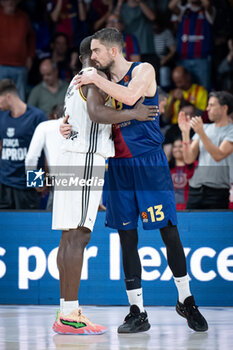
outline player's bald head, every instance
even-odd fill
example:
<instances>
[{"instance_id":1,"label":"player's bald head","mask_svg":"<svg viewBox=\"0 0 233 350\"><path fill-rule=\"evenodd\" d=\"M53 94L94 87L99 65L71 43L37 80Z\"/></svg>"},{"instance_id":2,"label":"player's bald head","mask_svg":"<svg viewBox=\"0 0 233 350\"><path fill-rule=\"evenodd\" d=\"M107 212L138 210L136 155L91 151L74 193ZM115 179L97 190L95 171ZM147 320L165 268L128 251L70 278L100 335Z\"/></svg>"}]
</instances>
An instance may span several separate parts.
<instances>
[{"instance_id":1,"label":"player's bald head","mask_svg":"<svg viewBox=\"0 0 233 350\"><path fill-rule=\"evenodd\" d=\"M80 56L83 58L89 57L90 59L91 55L91 47L90 49L91 44L92 36L87 36L89 37L84 38L80 44Z\"/></svg>"}]
</instances>

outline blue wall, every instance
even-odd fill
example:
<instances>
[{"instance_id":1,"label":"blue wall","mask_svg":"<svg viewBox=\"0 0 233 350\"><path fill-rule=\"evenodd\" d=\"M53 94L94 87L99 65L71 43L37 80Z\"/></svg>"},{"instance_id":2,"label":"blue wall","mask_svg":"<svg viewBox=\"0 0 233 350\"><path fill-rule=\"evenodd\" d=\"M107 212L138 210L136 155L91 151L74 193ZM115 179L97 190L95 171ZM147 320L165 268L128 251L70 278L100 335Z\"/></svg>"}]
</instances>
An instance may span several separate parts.
<instances>
[{"instance_id":1,"label":"blue wall","mask_svg":"<svg viewBox=\"0 0 233 350\"><path fill-rule=\"evenodd\" d=\"M56 249L59 245L60 231L51 231L51 213L41 212L0 212L0 304L57 304L59 300L59 291L58 272L56 266ZM187 256L188 271L191 279L191 288L199 305L233 306L233 212L178 212L179 228L181 237ZM80 304L127 305L127 300L124 285L124 279L121 264L119 240L116 230L104 228L104 214L99 212L92 237L87 249L79 296ZM170 271L167 267L164 246L158 231L143 231L140 223L139 228L140 241L139 248L143 266L143 284L145 305L175 305L177 294Z\"/></svg>"}]
</instances>

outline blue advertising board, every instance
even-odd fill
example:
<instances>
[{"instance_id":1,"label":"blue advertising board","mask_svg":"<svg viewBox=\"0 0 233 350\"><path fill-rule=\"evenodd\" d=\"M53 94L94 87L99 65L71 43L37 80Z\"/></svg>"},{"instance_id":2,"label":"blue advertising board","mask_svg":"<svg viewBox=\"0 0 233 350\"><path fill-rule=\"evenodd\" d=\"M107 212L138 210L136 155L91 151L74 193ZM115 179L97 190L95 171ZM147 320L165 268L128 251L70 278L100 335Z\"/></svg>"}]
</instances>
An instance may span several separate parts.
<instances>
[{"instance_id":1,"label":"blue advertising board","mask_svg":"<svg viewBox=\"0 0 233 350\"><path fill-rule=\"evenodd\" d=\"M59 304L59 285L56 258L61 232L51 230L51 213L45 212L1 212L0 213L0 304ZM179 231L187 259L188 272L191 280L191 290L195 296L198 305L207 306L233 306L233 211L203 212L178 212ZM128 305L127 298L125 291L119 240L117 232L104 226L105 213L99 212L90 243L86 249L85 253L79 297L80 304L101 305ZM177 297L177 293L170 270L167 266L166 251L162 240L159 231L144 231L139 222L139 252L142 264L142 277L144 300L145 305L175 305Z\"/></svg>"}]
</instances>

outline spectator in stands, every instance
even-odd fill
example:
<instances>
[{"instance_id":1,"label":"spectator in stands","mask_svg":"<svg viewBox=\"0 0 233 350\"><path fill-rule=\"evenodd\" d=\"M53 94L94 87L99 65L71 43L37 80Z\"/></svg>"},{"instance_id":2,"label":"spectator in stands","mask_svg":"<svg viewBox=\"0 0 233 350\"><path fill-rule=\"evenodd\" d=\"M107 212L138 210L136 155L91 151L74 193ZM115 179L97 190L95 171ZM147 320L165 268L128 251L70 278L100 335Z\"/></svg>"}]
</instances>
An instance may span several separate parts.
<instances>
[{"instance_id":1,"label":"spectator in stands","mask_svg":"<svg viewBox=\"0 0 233 350\"><path fill-rule=\"evenodd\" d=\"M0 0L0 67L0 80L8 78L12 79L15 83L21 99L25 100L27 77L27 71L30 70L32 63L32 59L35 53L35 40L34 33L31 27L27 14L17 8L17 0Z\"/></svg>"},{"instance_id":2,"label":"spectator in stands","mask_svg":"<svg viewBox=\"0 0 233 350\"><path fill-rule=\"evenodd\" d=\"M113 9L114 1L112 0L93 0L89 1L85 0L87 4L88 14L87 13L88 19L89 34L93 34L93 32L97 31L105 27L109 16L112 13Z\"/></svg>"},{"instance_id":3,"label":"spectator in stands","mask_svg":"<svg viewBox=\"0 0 233 350\"><path fill-rule=\"evenodd\" d=\"M172 153L172 146L175 140L179 138L181 138L181 132L179 127L178 124L173 124L166 130L164 143L163 145L164 151L167 157L168 161L171 159ZM183 100L180 105L180 111L184 112L186 117L190 117L191 120L197 113L197 111L194 105L193 105L189 102L185 100ZM194 133L192 129L190 131L190 137L192 137Z\"/></svg>"},{"instance_id":4,"label":"spectator in stands","mask_svg":"<svg viewBox=\"0 0 233 350\"><path fill-rule=\"evenodd\" d=\"M232 36L233 11L233 0L213 0L213 3L216 9L216 17L214 23L214 35L212 57L212 87L216 87L215 90L222 90L222 84L218 85L219 80L215 79L219 76L216 73L220 64L224 59L227 55L227 42L228 38Z\"/></svg>"},{"instance_id":5,"label":"spectator in stands","mask_svg":"<svg viewBox=\"0 0 233 350\"><path fill-rule=\"evenodd\" d=\"M154 25L154 41L155 51L160 60L160 68L159 72L160 80L160 86L167 91L171 85L171 68L176 50L175 40L172 33L170 29L168 29L167 22L167 14L157 13L156 18Z\"/></svg>"},{"instance_id":6,"label":"spectator in stands","mask_svg":"<svg viewBox=\"0 0 233 350\"><path fill-rule=\"evenodd\" d=\"M60 32L56 33L51 42L51 57L52 61L56 63L59 73L59 78L63 80L65 80L69 83L72 80L73 76L73 70L76 66L78 61L78 55L77 51L72 51L72 53L69 49L68 41L68 37L63 33L58 33Z\"/></svg>"},{"instance_id":7,"label":"spectator in stands","mask_svg":"<svg viewBox=\"0 0 233 350\"><path fill-rule=\"evenodd\" d=\"M165 134L166 130L169 128L170 124L170 122L169 124L164 116L165 110L165 108L167 103L168 97L168 93L167 93L158 86L159 100L159 117L160 128L163 134Z\"/></svg>"},{"instance_id":8,"label":"spectator in stands","mask_svg":"<svg viewBox=\"0 0 233 350\"><path fill-rule=\"evenodd\" d=\"M207 90L202 86L192 83L190 74L183 66L178 66L173 70L172 74L172 78L176 87L177 88L170 92L168 102L166 107L165 116L172 124L177 124L179 108L181 102L185 100L193 104L198 111L199 109L198 113L202 113L206 109L208 96Z\"/></svg>"},{"instance_id":9,"label":"spectator in stands","mask_svg":"<svg viewBox=\"0 0 233 350\"><path fill-rule=\"evenodd\" d=\"M233 92L233 37L231 37L228 41L228 47L229 51L227 55L223 61L221 63L218 68L218 85L221 86L222 89L227 90Z\"/></svg>"},{"instance_id":10,"label":"spectator in stands","mask_svg":"<svg viewBox=\"0 0 233 350\"><path fill-rule=\"evenodd\" d=\"M188 199L189 185L189 179L193 176L195 165L193 164L187 165L184 161L182 146L182 141L180 137L174 140L172 147L172 156L170 162L169 160L169 165L172 177L175 195L176 203L176 210L184 210L186 207L186 203Z\"/></svg>"},{"instance_id":11,"label":"spectator in stands","mask_svg":"<svg viewBox=\"0 0 233 350\"><path fill-rule=\"evenodd\" d=\"M229 121L228 116L233 112L233 95L227 92L219 91L210 94L207 108L210 120L214 123L203 125L202 117L186 118L184 112L180 112L179 117L179 126L182 132L183 152L185 163L190 164L194 162L199 154L199 163L190 182L189 191L189 196L187 204L187 209L227 209L229 205L229 190L231 186L230 173L230 169L233 165L232 163L233 159L232 155L233 151L233 126ZM189 135L191 126L195 132L192 143Z\"/></svg>"},{"instance_id":12,"label":"spectator in stands","mask_svg":"<svg viewBox=\"0 0 233 350\"><path fill-rule=\"evenodd\" d=\"M40 67L40 73L42 77L42 82L35 86L32 90L29 96L28 100L28 104L29 104L41 109L43 111L48 115L54 105L58 104L62 104L64 101L65 94L68 87L68 83L59 79L58 75L59 75L57 67L55 63L51 59L47 58L41 62Z\"/></svg>"},{"instance_id":13,"label":"spectator in stands","mask_svg":"<svg viewBox=\"0 0 233 350\"><path fill-rule=\"evenodd\" d=\"M168 11L168 4L170 0L156 0L155 2L155 6L156 12L157 14L157 11L161 13L167 13Z\"/></svg>"},{"instance_id":14,"label":"spectator in stands","mask_svg":"<svg viewBox=\"0 0 233 350\"><path fill-rule=\"evenodd\" d=\"M142 60L144 61L145 56L148 57L148 55L155 54L155 51L153 39L153 21L155 20L154 5L153 1L141 0L118 0L116 10L115 8L115 13L120 15L124 24L125 31L126 33L135 35L138 41L140 49L140 52L142 56Z\"/></svg>"},{"instance_id":15,"label":"spectator in stands","mask_svg":"<svg viewBox=\"0 0 233 350\"><path fill-rule=\"evenodd\" d=\"M46 160L46 165L48 166L49 174L53 175L53 169L57 164L57 157L60 151L60 147L59 147L64 139L59 130L60 125L62 121L63 112L64 104L60 105L57 105L53 107L49 115L49 120L39 124L36 128L33 135L29 148L25 161L25 166L27 170L33 170L37 169L39 159L43 150L45 154ZM46 209L48 210L52 210L53 192L53 188L50 188L51 192L48 201Z\"/></svg>"},{"instance_id":16,"label":"spectator in stands","mask_svg":"<svg viewBox=\"0 0 233 350\"><path fill-rule=\"evenodd\" d=\"M36 108L31 106L27 106L20 98L15 85L12 80L8 79L0 80L0 108L2 112L0 112L0 134L1 148L0 171L0 209L38 209L39 203L38 194L34 188L26 188L26 179L24 162L32 136L37 125L47 119L43 112Z\"/></svg>"},{"instance_id":17,"label":"spectator in stands","mask_svg":"<svg viewBox=\"0 0 233 350\"><path fill-rule=\"evenodd\" d=\"M47 7L47 0L38 0L40 1L32 0L25 0L23 1L18 1L19 5L18 6L21 10L26 12L28 15L36 37L36 54L38 55L45 50L48 49L51 38L50 35L50 30L51 24L49 15L46 9Z\"/></svg>"},{"instance_id":18,"label":"spectator in stands","mask_svg":"<svg viewBox=\"0 0 233 350\"><path fill-rule=\"evenodd\" d=\"M124 25L119 15L113 13L111 14L110 14L107 20L106 26L107 28L112 27L118 29L123 35L124 44L123 53L125 58L129 61L136 62L141 60L140 51L137 39L133 34L126 34L124 31Z\"/></svg>"},{"instance_id":19,"label":"spectator in stands","mask_svg":"<svg viewBox=\"0 0 233 350\"><path fill-rule=\"evenodd\" d=\"M47 3L47 9L50 15L51 20L54 24L54 29L53 33L61 32L67 35L69 39L69 44L70 48L77 48L79 45L79 43L87 34L85 30L86 10L85 6L84 1L80 0L49 0Z\"/></svg>"},{"instance_id":20,"label":"spectator in stands","mask_svg":"<svg viewBox=\"0 0 233 350\"><path fill-rule=\"evenodd\" d=\"M211 62L212 40L212 29L216 13L215 9L212 5L210 0L188 0L186 5L182 6L180 0L170 0L169 7L172 12L178 16L177 47L177 55L178 53L179 64L187 68L195 76L197 83L203 86L208 90L210 90Z\"/></svg>"}]
</instances>

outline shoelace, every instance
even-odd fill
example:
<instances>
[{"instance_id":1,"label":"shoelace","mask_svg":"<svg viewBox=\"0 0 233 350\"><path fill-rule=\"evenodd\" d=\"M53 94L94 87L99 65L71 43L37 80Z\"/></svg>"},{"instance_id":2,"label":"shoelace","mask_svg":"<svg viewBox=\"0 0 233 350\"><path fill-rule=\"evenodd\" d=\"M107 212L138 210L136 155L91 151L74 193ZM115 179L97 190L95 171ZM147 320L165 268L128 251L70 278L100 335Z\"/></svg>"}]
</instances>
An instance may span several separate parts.
<instances>
[{"instance_id":1,"label":"shoelace","mask_svg":"<svg viewBox=\"0 0 233 350\"><path fill-rule=\"evenodd\" d=\"M89 324L94 327L95 327L95 324L90 321L86 316L82 314L82 310L80 307L78 310L78 314L79 322L83 322Z\"/></svg>"}]
</instances>

